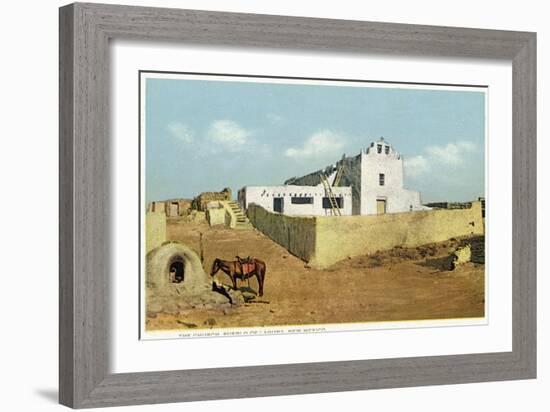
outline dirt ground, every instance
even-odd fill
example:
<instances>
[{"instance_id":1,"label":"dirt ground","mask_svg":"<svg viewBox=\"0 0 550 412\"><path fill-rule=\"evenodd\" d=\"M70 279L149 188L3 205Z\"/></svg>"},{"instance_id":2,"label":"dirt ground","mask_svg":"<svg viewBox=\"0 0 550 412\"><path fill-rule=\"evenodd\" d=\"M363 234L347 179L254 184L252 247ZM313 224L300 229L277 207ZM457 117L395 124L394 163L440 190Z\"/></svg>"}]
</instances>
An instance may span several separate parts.
<instances>
[{"instance_id":1,"label":"dirt ground","mask_svg":"<svg viewBox=\"0 0 550 412\"><path fill-rule=\"evenodd\" d=\"M200 232L203 235L204 270L209 273L214 258L234 260L235 255L258 257L267 263L264 295L240 307L220 310L193 309L175 314L158 313L153 317L147 317L146 330L183 330L209 328L327 324L354 322L418 320L484 317L484 265L472 263L461 265L453 271L448 270L449 255L463 239L452 240L411 249L399 248L369 256L349 258L323 270L315 270L257 230L234 230L219 226L211 228L204 222L185 222L181 220L168 220L167 239L183 242L200 252ZM229 277L220 272L218 280L227 285L231 284ZM257 291L257 283L254 277L250 282L250 287ZM238 283L244 288L248 287L247 281Z\"/></svg>"}]
</instances>

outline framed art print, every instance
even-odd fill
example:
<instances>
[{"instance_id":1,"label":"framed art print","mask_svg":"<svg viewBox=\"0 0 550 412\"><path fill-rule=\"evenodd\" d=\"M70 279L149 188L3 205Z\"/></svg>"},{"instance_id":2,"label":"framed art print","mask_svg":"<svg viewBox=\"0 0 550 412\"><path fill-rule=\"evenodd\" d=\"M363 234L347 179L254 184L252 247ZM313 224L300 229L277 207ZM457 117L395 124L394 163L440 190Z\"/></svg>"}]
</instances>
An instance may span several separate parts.
<instances>
[{"instance_id":1,"label":"framed art print","mask_svg":"<svg viewBox=\"0 0 550 412\"><path fill-rule=\"evenodd\" d=\"M87 407L245 397L253 391L256 396L528 378L535 377L536 354L535 295L535 35L530 33L164 9L77 3L60 9L61 119L60 401L71 407Z\"/></svg>"},{"instance_id":2,"label":"framed art print","mask_svg":"<svg viewBox=\"0 0 550 412\"><path fill-rule=\"evenodd\" d=\"M242 76L141 71L139 76L141 111L141 254L142 338L224 336L321 332L487 322L485 291L485 164L487 87L455 86ZM450 171L444 174L432 173L439 168ZM381 134L373 138L368 132Z\"/></svg>"}]
</instances>

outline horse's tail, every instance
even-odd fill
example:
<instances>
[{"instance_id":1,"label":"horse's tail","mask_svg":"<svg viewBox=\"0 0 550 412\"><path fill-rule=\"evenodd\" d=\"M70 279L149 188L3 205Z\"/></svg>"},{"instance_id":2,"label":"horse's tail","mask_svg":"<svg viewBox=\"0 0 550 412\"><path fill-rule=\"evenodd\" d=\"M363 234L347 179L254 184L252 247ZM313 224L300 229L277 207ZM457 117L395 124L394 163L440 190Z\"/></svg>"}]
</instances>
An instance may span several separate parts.
<instances>
[{"instance_id":1,"label":"horse's tail","mask_svg":"<svg viewBox=\"0 0 550 412\"><path fill-rule=\"evenodd\" d=\"M255 258L256 269L257 277L259 285L259 296L263 296L263 293L265 278L267 267L266 263L264 261Z\"/></svg>"}]
</instances>

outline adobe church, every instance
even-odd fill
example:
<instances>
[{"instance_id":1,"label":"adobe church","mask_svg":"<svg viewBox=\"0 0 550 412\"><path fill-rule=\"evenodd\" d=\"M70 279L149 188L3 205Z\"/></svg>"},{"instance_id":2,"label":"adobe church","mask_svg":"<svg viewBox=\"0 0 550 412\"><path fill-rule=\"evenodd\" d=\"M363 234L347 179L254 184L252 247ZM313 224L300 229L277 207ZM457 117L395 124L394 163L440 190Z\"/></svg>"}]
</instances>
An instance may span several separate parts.
<instances>
[{"instance_id":1,"label":"adobe church","mask_svg":"<svg viewBox=\"0 0 550 412\"><path fill-rule=\"evenodd\" d=\"M366 215L430 210L421 204L420 192L406 189L403 183L404 170L402 157L385 139L381 138L353 157L344 157L333 165L301 177L290 178L280 186L246 186L239 191L238 198L241 207L246 210L248 205L254 203L271 212L276 212L294 216L307 215L313 216L334 215Z\"/></svg>"}]
</instances>

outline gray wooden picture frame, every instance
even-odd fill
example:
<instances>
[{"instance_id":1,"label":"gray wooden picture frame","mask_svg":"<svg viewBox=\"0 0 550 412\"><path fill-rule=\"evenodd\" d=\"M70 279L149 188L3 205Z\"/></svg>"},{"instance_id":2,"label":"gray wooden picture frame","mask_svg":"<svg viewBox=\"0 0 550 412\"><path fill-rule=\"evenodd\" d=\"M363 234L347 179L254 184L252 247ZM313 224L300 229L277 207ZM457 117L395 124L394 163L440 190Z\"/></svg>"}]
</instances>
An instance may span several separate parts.
<instances>
[{"instance_id":1,"label":"gray wooden picture frame","mask_svg":"<svg viewBox=\"0 0 550 412\"><path fill-rule=\"evenodd\" d=\"M536 33L278 16L77 3L60 8L60 224L59 397L62 404L76 408L282 395L535 378L536 374ZM108 318L108 263L111 258L108 235L109 215L109 39L136 39L179 42L202 45L221 45L362 53L375 53L505 59L513 65L513 297L513 348L511 352L243 367L119 374L109 374Z\"/></svg>"}]
</instances>

